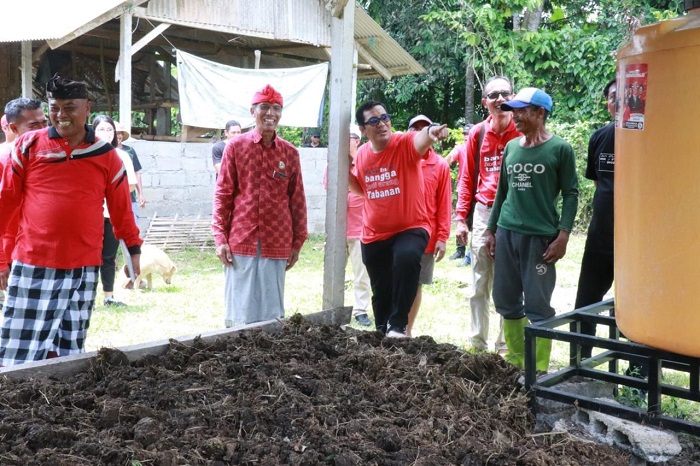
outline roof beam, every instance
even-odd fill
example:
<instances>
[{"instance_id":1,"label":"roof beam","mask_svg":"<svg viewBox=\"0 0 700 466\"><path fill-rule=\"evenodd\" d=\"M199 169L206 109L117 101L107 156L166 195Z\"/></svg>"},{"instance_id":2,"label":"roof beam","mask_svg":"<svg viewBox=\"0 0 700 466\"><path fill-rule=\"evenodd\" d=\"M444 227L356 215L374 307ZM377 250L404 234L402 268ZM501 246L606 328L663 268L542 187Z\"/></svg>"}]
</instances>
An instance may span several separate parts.
<instances>
[{"instance_id":1,"label":"roof beam","mask_svg":"<svg viewBox=\"0 0 700 466\"><path fill-rule=\"evenodd\" d=\"M356 46L359 54L362 59L367 62L386 80L390 80L394 75L376 59L371 54L365 47L358 42L356 42Z\"/></svg>"},{"instance_id":2,"label":"roof beam","mask_svg":"<svg viewBox=\"0 0 700 466\"><path fill-rule=\"evenodd\" d=\"M140 50L148 44L170 26L170 24L162 23L145 35L134 44L128 44L128 53L123 44L121 45L124 55L120 55L116 65L117 70L121 70L121 62L123 58L128 57L129 61ZM120 74L116 75L115 80L119 80ZM124 37L122 32L120 36L120 41ZM131 34L129 34L128 40L131 41ZM122 16L122 21L124 21L124 17L128 15ZM117 72L121 74L121 71Z\"/></svg>"},{"instance_id":3,"label":"roof beam","mask_svg":"<svg viewBox=\"0 0 700 466\"><path fill-rule=\"evenodd\" d=\"M161 23L148 33L132 45L131 52L132 56L136 53L171 26L170 24L166 23Z\"/></svg>"},{"instance_id":4,"label":"roof beam","mask_svg":"<svg viewBox=\"0 0 700 466\"><path fill-rule=\"evenodd\" d=\"M89 31L101 25L110 20L118 17L125 13L129 13L133 8L145 2L147 0L134 0L122 2L122 4L108 11L61 38L47 41L48 44L53 50L67 43Z\"/></svg>"}]
</instances>

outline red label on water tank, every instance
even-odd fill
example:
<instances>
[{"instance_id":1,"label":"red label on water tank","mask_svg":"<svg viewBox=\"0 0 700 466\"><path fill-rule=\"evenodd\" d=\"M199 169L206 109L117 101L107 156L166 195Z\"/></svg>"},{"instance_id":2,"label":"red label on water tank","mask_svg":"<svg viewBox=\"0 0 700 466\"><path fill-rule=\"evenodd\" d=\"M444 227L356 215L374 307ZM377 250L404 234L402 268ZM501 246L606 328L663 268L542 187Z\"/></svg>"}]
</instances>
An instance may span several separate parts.
<instances>
[{"instance_id":1,"label":"red label on water tank","mask_svg":"<svg viewBox=\"0 0 700 466\"><path fill-rule=\"evenodd\" d=\"M621 128L635 130L643 130L645 122L645 107L647 87L648 65L644 64L626 64L618 77L617 100L616 127Z\"/></svg>"}]
</instances>

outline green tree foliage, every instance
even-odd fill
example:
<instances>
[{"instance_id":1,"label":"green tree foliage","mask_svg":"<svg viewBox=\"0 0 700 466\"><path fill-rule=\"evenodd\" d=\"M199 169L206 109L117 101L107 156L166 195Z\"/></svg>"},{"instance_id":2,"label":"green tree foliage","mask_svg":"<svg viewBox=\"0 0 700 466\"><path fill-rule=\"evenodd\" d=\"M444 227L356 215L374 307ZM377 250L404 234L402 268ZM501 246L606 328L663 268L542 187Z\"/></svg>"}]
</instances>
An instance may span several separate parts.
<instances>
[{"instance_id":1,"label":"green tree foliage","mask_svg":"<svg viewBox=\"0 0 700 466\"><path fill-rule=\"evenodd\" d=\"M363 4L371 16L426 68L427 74L397 78L391 81L371 80L360 82L358 100L373 98L385 102L394 116L392 122L397 129L403 129L410 116L420 113L455 127L465 123L465 116L475 112L478 120L486 116L484 108L464 109L465 94L472 91L476 104L481 102L481 84L492 75L505 75L512 79L516 89L533 86L545 89L553 98L555 106L547 127L571 143L575 150L581 187L577 229L585 229L590 219L593 184L584 178L588 139L593 130L609 121L602 93L603 86L615 75L615 52L627 41L634 30L641 25L675 17L682 13L682 0L571 0L555 2L550 0L479 0L471 2L464 0L364 0ZM474 89L465 89L465 73L467 62L475 69Z\"/></svg>"},{"instance_id":2,"label":"green tree foliage","mask_svg":"<svg viewBox=\"0 0 700 466\"><path fill-rule=\"evenodd\" d=\"M413 114L423 113L436 120L455 126L463 122L465 93L473 92L477 103L481 98L481 83L490 76L500 74L512 77L517 88L532 86L544 88L551 94L555 102L554 119L567 122L589 121L601 124L607 117L600 92L605 83L615 74L615 52L639 25L673 17L682 12L681 0L574 0L560 3L538 0L501 0L469 2L462 0L364 0L363 4L373 18L377 21L426 68L427 74L397 78L391 81L371 80L361 82L358 95L361 100L372 98L386 102L394 116L394 125L401 128ZM539 8L543 11L536 31L528 31L522 21ZM464 89L466 62L475 67L476 89ZM477 108L483 118L483 108Z\"/></svg>"},{"instance_id":3,"label":"green tree foliage","mask_svg":"<svg viewBox=\"0 0 700 466\"><path fill-rule=\"evenodd\" d=\"M437 2L433 0L409 0L402 2L391 0L387 2L364 1L369 14L377 21L407 50L429 71L425 74L402 77L388 82L381 79L361 81L358 91L358 100L374 99L386 102L393 116L392 123L398 129L404 130L410 118L417 114L422 113L437 121L455 123L464 113L464 45L455 33L439 23L426 21L423 16L434 8ZM453 0L445 0L450 9L457 8L461 2Z\"/></svg>"}]
</instances>

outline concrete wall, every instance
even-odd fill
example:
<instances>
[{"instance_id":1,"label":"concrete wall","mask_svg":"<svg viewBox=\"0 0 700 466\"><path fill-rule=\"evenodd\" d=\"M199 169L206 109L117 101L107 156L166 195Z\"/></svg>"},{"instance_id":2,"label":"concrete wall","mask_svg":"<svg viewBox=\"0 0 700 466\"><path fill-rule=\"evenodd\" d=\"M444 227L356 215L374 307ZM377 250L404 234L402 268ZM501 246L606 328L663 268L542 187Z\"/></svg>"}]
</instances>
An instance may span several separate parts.
<instances>
[{"instance_id":1,"label":"concrete wall","mask_svg":"<svg viewBox=\"0 0 700 466\"><path fill-rule=\"evenodd\" d=\"M212 212L212 200L215 182L215 171L212 164L210 143L186 143L158 142L130 139L125 143L135 149L143 168L142 173L143 187L147 202L145 210L139 209L139 225L144 233L155 212L158 216L203 217L210 217ZM325 206L326 194L323 188L322 181L326 165L327 149L317 149L299 148L300 153L308 213L308 228L310 233L323 233L325 229Z\"/></svg>"}]
</instances>

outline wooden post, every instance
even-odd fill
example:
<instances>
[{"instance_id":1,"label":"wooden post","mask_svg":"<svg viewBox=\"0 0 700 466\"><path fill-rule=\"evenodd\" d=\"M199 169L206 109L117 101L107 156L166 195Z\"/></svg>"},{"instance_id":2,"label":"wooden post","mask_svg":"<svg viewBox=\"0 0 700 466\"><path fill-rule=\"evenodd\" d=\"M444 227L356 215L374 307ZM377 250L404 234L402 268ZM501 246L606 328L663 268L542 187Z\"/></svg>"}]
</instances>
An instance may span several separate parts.
<instances>
[{"instance_id":1,"label":"wooden post","mask_svg":"<svg viewBox=\"0 0 700 466\"><path fill-rule=\"evenodd\" d=\"M326 207L326 239L324 263L324 277L323 308L343 307L344 298L344 282L346 258L346 237L349 158L349 129L353 105L352 98L354 39L354 24L355 2L347 2L340 17L331 17L331 44L332 48L330 90L328 163L328 185Z\"/></svg>"},{"instance_id":2,"label":"wooden post","mask_svg":"<svg viewBox=\"0 0 700 466\"><path fill-rule=\"evenodd\" d=\"M33 99L33 81L32 58L32 41L22 41L21 46L21 70L22 92L22 97Z\"/></svg>"},{"instance_id":3,"label":"wooden post","mask_svg":"<svg viewBox=\"0 0 700 466\"><path fill-rule=\"evenodd\" d=\"M118 71L119 83L119 121L130 134L131 132L131 111L132 95L131 91L132 71L132 12L126 12L121 16L120 23L120 58L119 62L120 68Z\"/></svg>"},{"instance_id":4,"label":"wooden post","mask_svg":"<svg viewBox=\"0 0 700 466\"><path fill-rule=\"evenodd\" d=\"M153 134L169 136L171 135L171 130L170 107L159 107L156 112L156 132ZM171 101L171 87L172 83L171 68L171 63L168 61L163 61L163 66L162 70L163 76L163 100L167 102ZM182 132L185 134L186 130L183 124Z\"/></svg>"}]
</instances>

